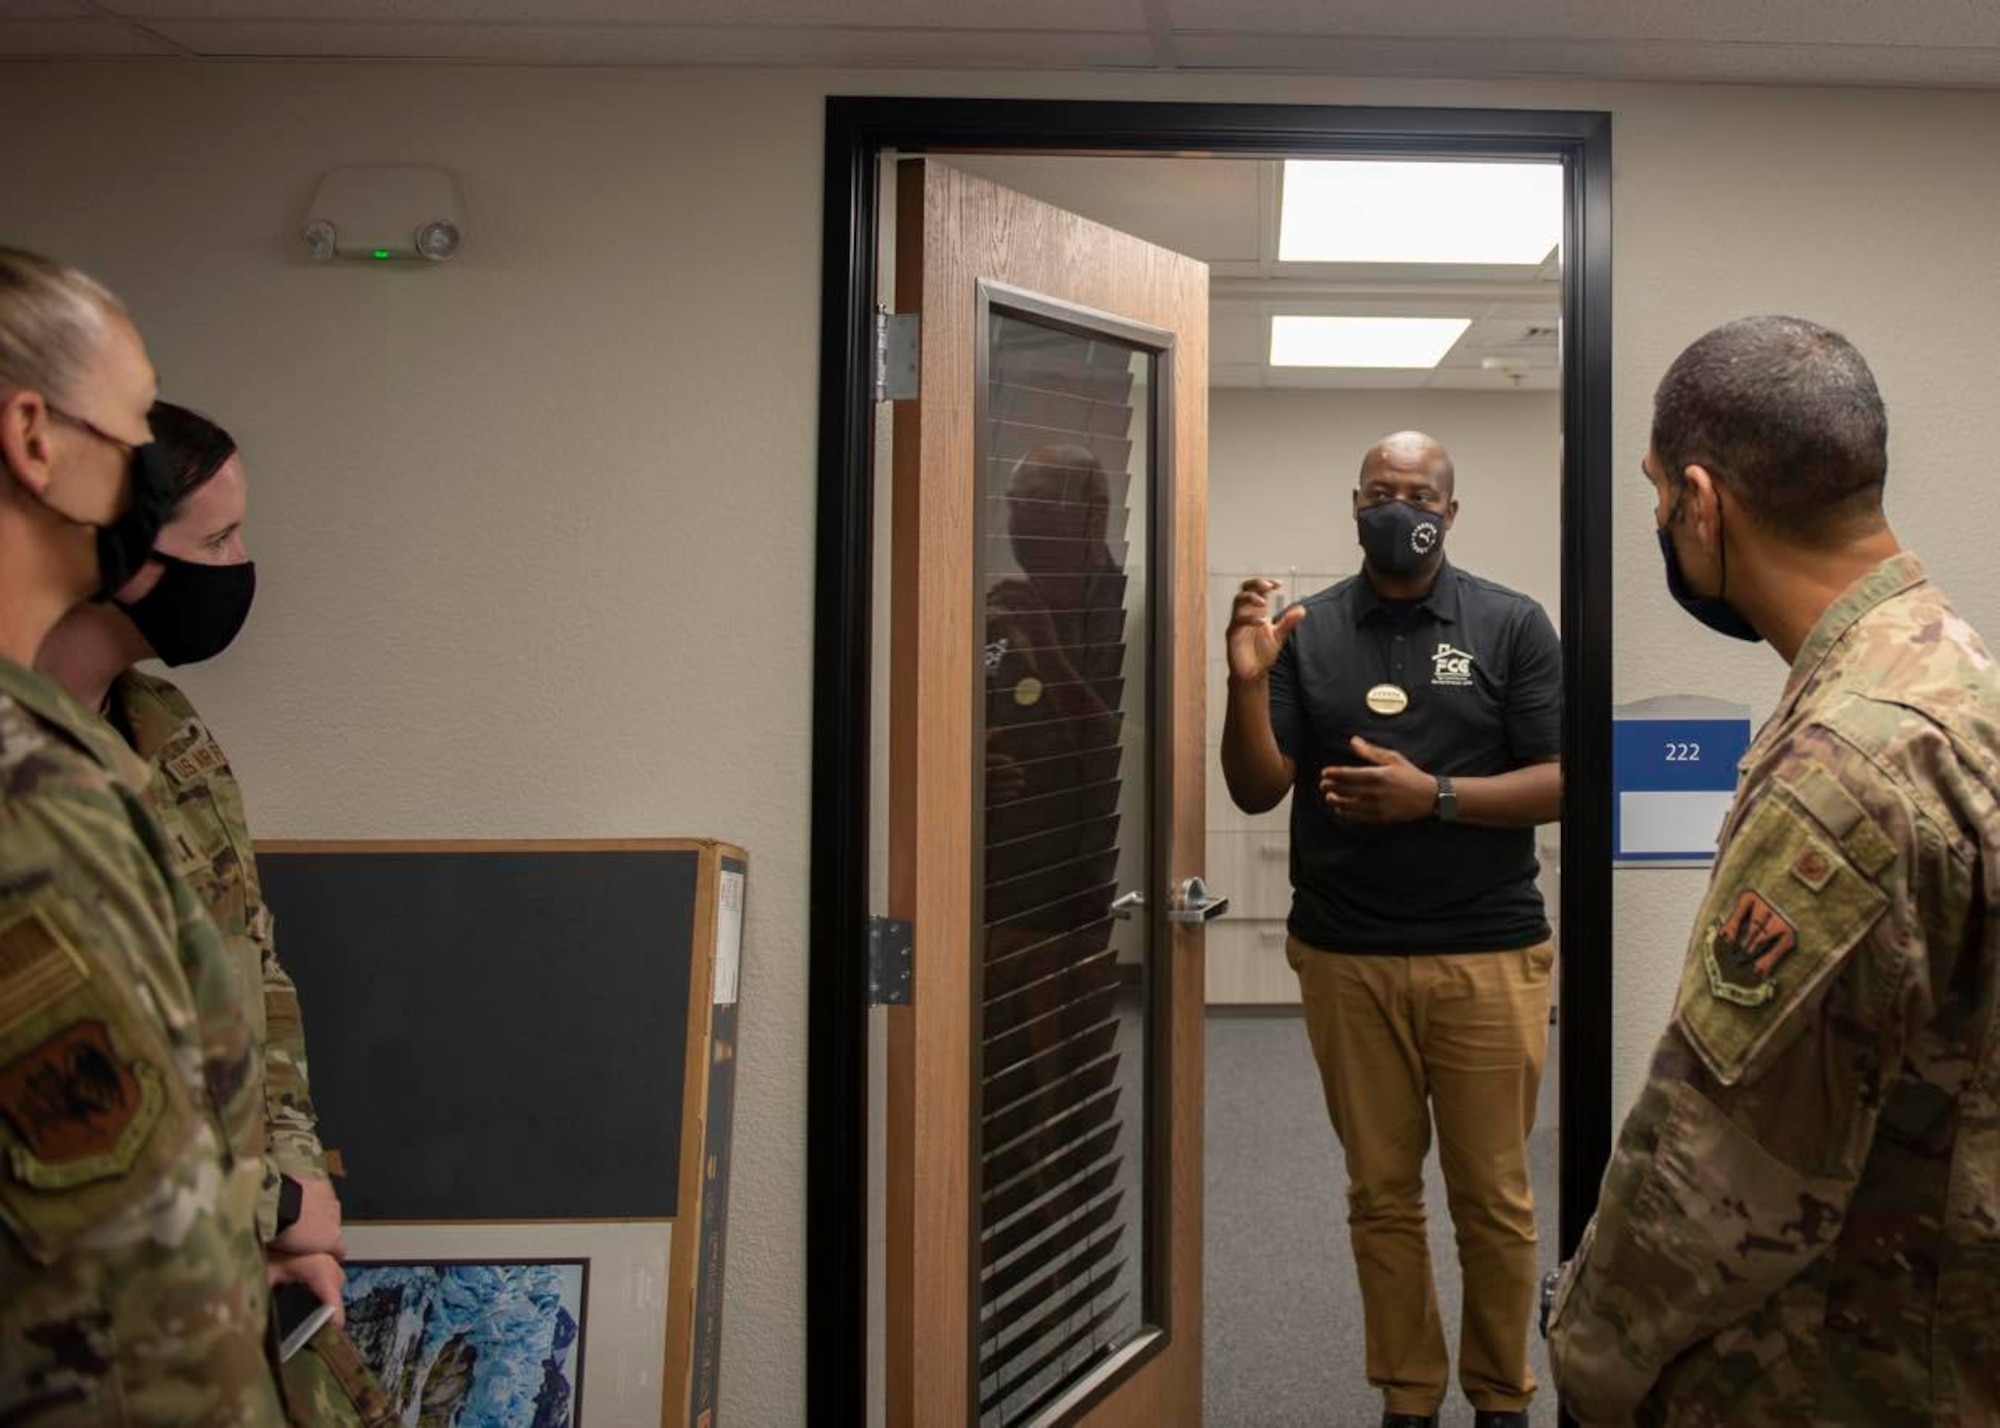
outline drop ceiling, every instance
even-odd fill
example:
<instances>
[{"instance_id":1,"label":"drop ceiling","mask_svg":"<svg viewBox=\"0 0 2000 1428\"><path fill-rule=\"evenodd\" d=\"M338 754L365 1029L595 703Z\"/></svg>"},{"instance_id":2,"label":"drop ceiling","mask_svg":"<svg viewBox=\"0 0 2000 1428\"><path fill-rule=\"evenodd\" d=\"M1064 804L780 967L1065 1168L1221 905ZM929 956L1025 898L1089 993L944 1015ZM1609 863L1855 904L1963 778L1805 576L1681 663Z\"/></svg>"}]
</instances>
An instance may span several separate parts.
<instances>
[{"instance_id":1,"label":"drop ceiling","mask_svg":"<svg viewBox=\"0 0 2000 1428\"><path fill-rule=\"evenodd\" d=\"M1466 267L1283 263L1276 258L1283 163L1259 160L956 155L945 162L1209 264L1211 272L1211 386L1225 388L1557 390L1560 376L1558 337L1560 266L1555 254L1539 265ZM1470 318L1470 328L1434 370L1386 370L1275 368L1268 363L1270 318L1279 313Z\"/></svg>"},{"instance_id":2,"label":"drop ceiling","mask_svg":"<svg viewBox=\"0 0 2000 1428\"><path fill-rule=\"evenodd\" d=\"M560 65L703 65L1315 72L1351 75L1509 77L1538 76L1777 83L2000 87L2000 6L1978 0L1691 0L1667 6L1652 0L1337 0L792 0L0 0L0 57L140 55L225 58L417 59Z\"/></svg>"}]
</instances>

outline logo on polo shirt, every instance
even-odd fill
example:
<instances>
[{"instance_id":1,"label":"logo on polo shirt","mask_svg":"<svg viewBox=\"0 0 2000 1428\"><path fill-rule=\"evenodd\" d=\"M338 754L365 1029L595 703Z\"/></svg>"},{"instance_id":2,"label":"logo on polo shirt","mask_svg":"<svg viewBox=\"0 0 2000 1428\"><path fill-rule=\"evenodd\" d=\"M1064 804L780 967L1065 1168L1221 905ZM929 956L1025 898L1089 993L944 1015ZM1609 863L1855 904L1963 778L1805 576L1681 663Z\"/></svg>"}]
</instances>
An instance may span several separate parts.
<instances>
[{"instance_id":1,"label":"logo on polo shirt","mask_svg":"<svg viewBox=\"0 0 2000 1428\"><path fill-rule=\"evenodd\" d=\"M1470 686L1473 682L1472 665L1475 656L1440 641L1433 657L1434 661L1433 684L1439 686Z\"/></svg>"}]
</instances>

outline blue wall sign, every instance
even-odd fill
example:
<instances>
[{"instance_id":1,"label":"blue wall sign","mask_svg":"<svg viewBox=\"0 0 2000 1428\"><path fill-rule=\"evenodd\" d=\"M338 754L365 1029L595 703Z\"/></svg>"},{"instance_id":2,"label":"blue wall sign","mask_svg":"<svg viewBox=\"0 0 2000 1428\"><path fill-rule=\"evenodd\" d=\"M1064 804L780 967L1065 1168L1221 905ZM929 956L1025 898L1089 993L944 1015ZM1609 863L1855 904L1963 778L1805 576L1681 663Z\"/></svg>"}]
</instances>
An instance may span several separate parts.
<instances>
[{"instance_id":1,"label":"blue wall sign","mask_svg":"<svg viewBox=\"0 0 2000 1428\"><path fill-rule=\"evenodd\" d=\"M1696 697L1666 697L1618 707L1614 712L1613 803L1614 857L1617 864L1692 866L1712 864L1721 827L1734 797L1738 764L1751 742L1749 706Z\"/></svg>"}]
</instances>

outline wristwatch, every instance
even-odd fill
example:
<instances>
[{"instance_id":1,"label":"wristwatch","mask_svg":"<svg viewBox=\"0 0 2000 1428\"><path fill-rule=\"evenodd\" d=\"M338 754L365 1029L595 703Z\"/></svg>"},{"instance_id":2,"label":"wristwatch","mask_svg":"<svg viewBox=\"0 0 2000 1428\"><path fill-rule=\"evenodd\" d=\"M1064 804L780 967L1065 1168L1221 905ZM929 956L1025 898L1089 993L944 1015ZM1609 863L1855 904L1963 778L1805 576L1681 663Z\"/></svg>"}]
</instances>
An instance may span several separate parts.
<instances>
[{"instance_id":1,"label":"wristwatch","mask_svg":"<svg viewBox=\"0 0 2000 1428\"><path fill-rule=\"evenodd\" d=\"M1457 797L1452 780L1449 776L1440 774L1436 776L1437 789L1433 815L1438 822L1452 822L1457 819L1459 811Z\"/></svg>"},{"instance_id":2,"label":"wristwatch","mask_svg":"<svg viewBox=\"0 0 2000 1428\"><path fill-rule=\"evenodd\" d=\"M277 1204L275 1234L282 1235L297 1222L303 1212L303 1184L289 1174L281 1174L279 1195Z\"/></svg>"}]
</instances>

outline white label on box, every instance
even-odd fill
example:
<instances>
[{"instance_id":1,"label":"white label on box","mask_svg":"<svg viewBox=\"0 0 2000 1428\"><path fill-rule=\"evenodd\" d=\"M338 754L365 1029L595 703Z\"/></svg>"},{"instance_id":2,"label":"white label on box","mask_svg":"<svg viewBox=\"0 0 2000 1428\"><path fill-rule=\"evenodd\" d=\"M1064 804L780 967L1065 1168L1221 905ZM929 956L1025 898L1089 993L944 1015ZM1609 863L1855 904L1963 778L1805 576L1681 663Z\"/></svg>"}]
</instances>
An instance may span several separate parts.
<instances>
[{"instance_id":1,"label":"white label on box","mask_svg":"<svg viewBox=\"0 0 2000 1428\"><path fill-rule=\"evenodd\" d=\"M733 1005L737 1002L742 937L745 878L742 872L724 869L720 875L718 895L716 943L712 1000L715 1005Z\"/></svg>"}]
</instances>

